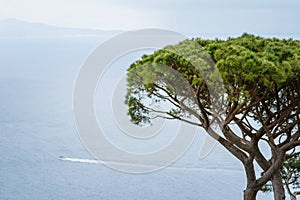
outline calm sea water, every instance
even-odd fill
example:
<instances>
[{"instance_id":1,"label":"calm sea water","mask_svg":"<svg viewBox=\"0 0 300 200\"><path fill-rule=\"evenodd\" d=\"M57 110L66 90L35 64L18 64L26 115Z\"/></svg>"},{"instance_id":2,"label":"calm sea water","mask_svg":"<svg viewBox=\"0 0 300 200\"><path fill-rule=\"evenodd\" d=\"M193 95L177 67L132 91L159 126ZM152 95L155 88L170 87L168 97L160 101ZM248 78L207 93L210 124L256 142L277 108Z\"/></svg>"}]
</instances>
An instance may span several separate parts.
<instances>
[{"instance_id":1,"label":"calm sea water","mask_svg":"<svg viewBox=\"0 0 300 200\"><path fill-rule=\"evenodd\" d=\"M66 39L30 39L0 40L0 150L1 154L0 165L0 199L22 200L45 199L86 199L90 200L103 199L122 199L126 200L139 199L159 200L172 199L192 199L237 200L242 199L242 192L245 186L244 173L241 164L221 147L217 146L205 159L199 160L198 155L203 139L203 134L199 134L189 150L176 162L169 167L156 172L138 175L119 172L92 162L76 162L58 159L61 156L78 159L94 159L85 149L78 138L73 120L72 109L72 94L74 82L81 65L92 50L106 38L78 38ZM271 199L270 196L260 195L260 199ZM102 113L102 115L110 115L110 113Z\"/></svg>"}]
</instances>

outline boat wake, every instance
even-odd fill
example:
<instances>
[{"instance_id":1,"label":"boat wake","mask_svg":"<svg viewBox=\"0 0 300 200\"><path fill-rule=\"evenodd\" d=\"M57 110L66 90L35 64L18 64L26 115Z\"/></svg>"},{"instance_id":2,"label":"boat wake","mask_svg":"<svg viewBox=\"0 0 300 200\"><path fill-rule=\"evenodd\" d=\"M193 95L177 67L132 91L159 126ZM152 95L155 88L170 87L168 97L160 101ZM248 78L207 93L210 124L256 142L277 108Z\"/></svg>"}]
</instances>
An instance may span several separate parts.
<instances>
[{"instance_id":1,"label":"boat wake","mask_svg":"<svg viewBox=\"0 0 300 200\"><path fill-rule=\"evenodd\" d=\"M129 167L131 166L150 167L150 166L155 167L155 165L151 164L148 165L135 163L128 163L112 161L106 161L106 162L98 160L92 159L71 158L67 157L59 156L59 159L63 161L67 161L80 163L99 164L107 164L119 166L124 166ZM207 167L209 168L204 167L200 167L182 166L176 166L172 165L167 167L169 168L167 169L176 170L180 170L199 171L216 171L220 170L224 171L241 171L241 169L237 168L221 168L216 166L214 167Z\"/></svg>"},{"instance_id":2,"label":"boat wake","mask_svg":"<svg viewBox=\"0 0 300 200\"><path fill-rule=\"evenodd\" d=\"M71 158L60 156L59 159L65 161L77 162L84 163L99 164L100 162L96 160L90 159L85 159L75 158Z\"/></svg>"}]
</instances>

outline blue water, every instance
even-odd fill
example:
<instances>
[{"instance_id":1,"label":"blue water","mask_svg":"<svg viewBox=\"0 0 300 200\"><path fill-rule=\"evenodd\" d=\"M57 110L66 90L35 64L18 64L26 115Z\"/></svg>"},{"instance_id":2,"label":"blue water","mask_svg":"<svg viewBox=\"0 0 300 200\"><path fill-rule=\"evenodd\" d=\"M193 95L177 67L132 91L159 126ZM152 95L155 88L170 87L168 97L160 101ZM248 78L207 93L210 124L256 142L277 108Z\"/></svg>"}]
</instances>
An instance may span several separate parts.
<instances>
[{"instance_id":1,"label":"blue water","mask_svg":"<svg viewBox=\"0 0 300 200\"><path fill-rule=\"evenodd\" d=\"M63 39L32 39L0 40L0 150L1 154L0 165L0 199L22 200L47 199L86 199L90 200L103 199L147 199L151 200L168 199L195 199L234 200L242 199L242 192L245 186L244 173L241 164L221 147L216 146L209 156L202 160L197 159L203 139L203 135L199 134L194 143L184 156L171 166L159 171L140 175L124 173L116 171L99 164L66 161L59 159L59 156L82 159L94 159L85 149L78 138L72 115L72 94L74 82L81 65L92 50L106 38L65 38ZM260 194L260 199L271 199L270 196Z\"/></svg>"}]
</instances>

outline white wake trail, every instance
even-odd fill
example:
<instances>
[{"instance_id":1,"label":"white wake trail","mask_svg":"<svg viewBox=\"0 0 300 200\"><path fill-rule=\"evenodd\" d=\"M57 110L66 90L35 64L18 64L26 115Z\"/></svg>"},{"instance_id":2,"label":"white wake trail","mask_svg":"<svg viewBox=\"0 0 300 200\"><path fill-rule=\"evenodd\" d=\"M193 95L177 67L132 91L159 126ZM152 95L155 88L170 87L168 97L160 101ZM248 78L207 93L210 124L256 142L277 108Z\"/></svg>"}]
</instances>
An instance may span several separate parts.
<instances>
[{"instance_id":1,"label":"white wake trail","mask_svg":"<svg viewBox=\"0 0 300 200\"><path fill-rule=\"evenodd\" d=\"M60 156L59 159L65 161L77 162L84 163L99 164L100 162L96 160L91 159L87 159L73 158L64 157Z\"/></svg>"},{"instance_id":2,"label":"white wake trail","mask_svg":"<svg viewBox=\"0 0 300 200\"><path fill-rule=\"evenodd\" d=\"M59 159L63 161L77 162L81 163L98 164L102 163L111 164L122 166L147 166L146 164L128 163L111 161L107 161L105 162L93 159L89 159L73 158L66 157L60 156ZM226 171L241 171L241 169L228 168L210 167L209 168L197 167L178 166L171 165L166 168L173 170L180 170L199 171L219 171L217 170ZM151 165L151 163L149 166L155 167L155 165Z\"/></svg>"}]
</instances>

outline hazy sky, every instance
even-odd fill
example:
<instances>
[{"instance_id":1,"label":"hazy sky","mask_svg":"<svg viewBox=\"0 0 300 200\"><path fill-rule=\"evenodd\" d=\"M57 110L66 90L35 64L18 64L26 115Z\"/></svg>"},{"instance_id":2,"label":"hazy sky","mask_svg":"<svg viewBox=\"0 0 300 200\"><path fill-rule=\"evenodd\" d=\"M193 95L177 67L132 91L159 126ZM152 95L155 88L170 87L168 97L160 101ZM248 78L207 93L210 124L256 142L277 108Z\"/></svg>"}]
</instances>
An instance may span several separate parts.
<instances>
[{"instance_id":1,"label":"hazy sky","mask_svg":"<svg viewBox=\"0 0 300 200\"><path fill-rule=\"evenodd\" d=\"M245 32L269 35L300 35L300 1L298 0L210 0L153 0L149 1L133 0L112 0L108 1L98 0L0 0L0 19L9 18L15 18L35 22L40 22L55 25L71 27L93 28L109 30L110 29L116 29L129 30L145 28L164 28L190 34L235 35Z\"/></svg>"}]
</instances>

